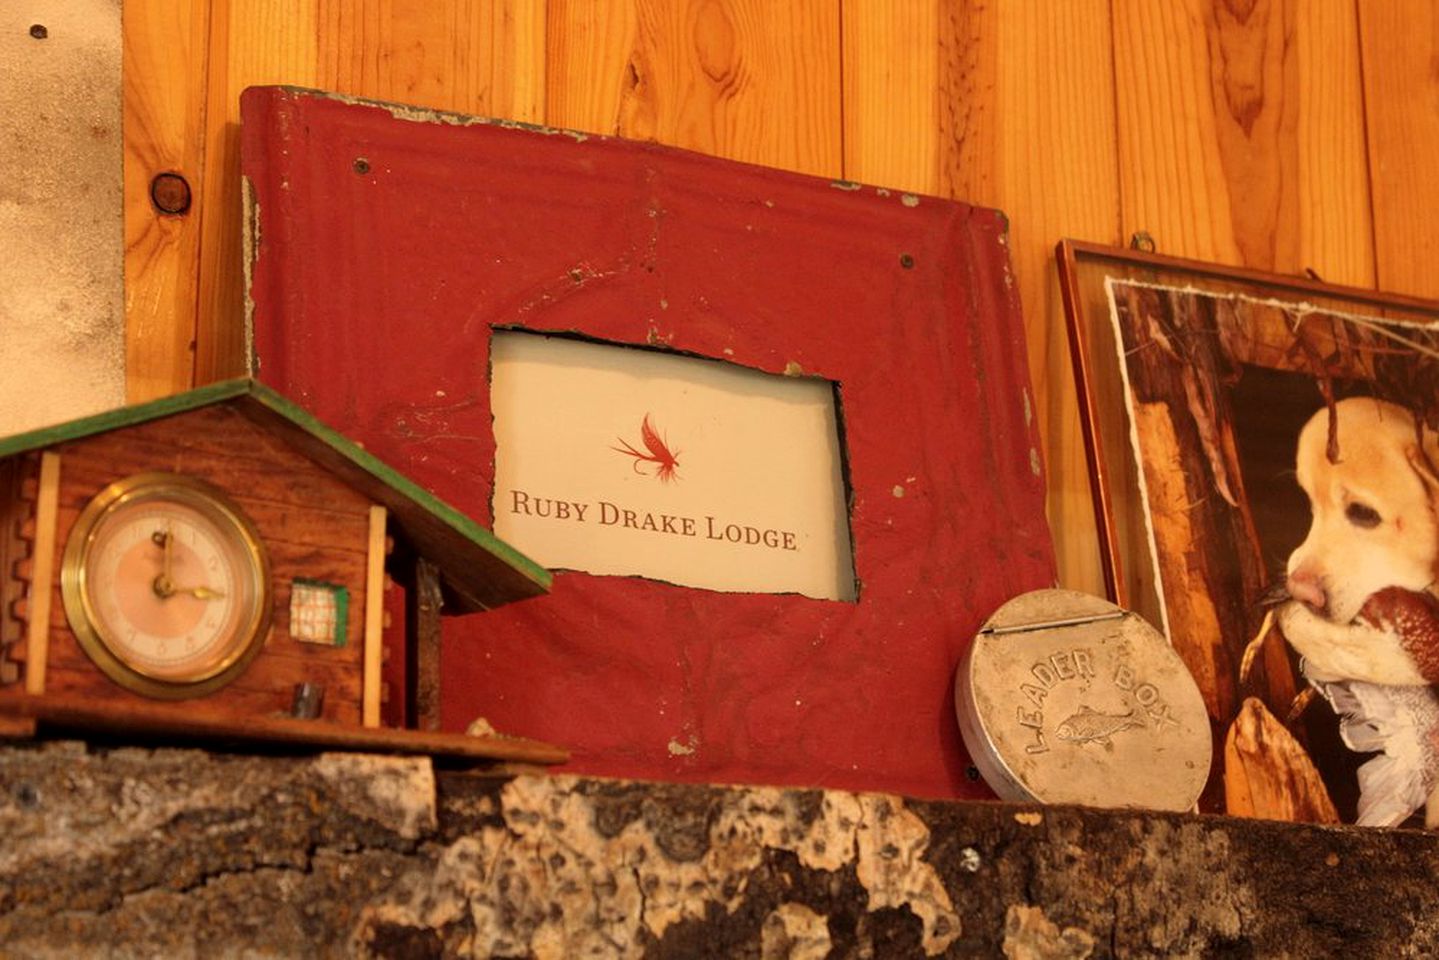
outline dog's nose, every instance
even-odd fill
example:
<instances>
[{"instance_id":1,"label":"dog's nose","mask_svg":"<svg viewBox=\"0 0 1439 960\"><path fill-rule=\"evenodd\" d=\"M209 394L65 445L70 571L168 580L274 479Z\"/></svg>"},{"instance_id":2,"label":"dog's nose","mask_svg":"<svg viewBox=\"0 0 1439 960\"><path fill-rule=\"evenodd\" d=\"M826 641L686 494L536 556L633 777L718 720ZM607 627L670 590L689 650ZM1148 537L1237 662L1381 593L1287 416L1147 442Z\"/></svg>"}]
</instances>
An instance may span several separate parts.
<instances>
[{"instance_id":1,"label":"dog's nose","mask_svg":"<svg viewBox=\"0 0 1439 960\"><path fill-rule=\"evenodd\" d=\"M1308 570L1301 567L1287 575L1287 588L1291 597L1305 604L1315 611L1324 611L1327 606L1327 597L1320 577Z\"/></svg>"}]
</instances>

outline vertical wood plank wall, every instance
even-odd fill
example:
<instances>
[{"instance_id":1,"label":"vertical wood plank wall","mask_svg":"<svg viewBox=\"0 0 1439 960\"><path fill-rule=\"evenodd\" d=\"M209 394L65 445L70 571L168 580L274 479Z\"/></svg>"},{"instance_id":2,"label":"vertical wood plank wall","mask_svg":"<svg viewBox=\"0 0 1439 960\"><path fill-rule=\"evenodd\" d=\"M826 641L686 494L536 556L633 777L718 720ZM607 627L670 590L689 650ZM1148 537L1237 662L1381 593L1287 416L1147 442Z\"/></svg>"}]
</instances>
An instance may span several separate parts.
<instances>
[{"instance_id":1,"label":"vertical wood plank wall","mask_svg":"<svg viewBox=\"0 0 1439 960\"><path fill-rule=\"evenodd\" d=\"M1439 296L1439 178L1432 172L1439 149L1439 20L1426 0L448 0L149 0L124 4L128 383L131 400L147 399L241 370L237 96L247 85L280 82L665 143L750 162L953 197L1000 208L1008 214L1050 479L1050 511L1065 585L1103 592L1052 250L1062 236L1120 244L1138 230L1152 234L1159 251L1424 295ZM149 203L148 181L165 170L181 172L193 186L194 206L185 216L160 216Z\"/></svg>"}]
</instances>

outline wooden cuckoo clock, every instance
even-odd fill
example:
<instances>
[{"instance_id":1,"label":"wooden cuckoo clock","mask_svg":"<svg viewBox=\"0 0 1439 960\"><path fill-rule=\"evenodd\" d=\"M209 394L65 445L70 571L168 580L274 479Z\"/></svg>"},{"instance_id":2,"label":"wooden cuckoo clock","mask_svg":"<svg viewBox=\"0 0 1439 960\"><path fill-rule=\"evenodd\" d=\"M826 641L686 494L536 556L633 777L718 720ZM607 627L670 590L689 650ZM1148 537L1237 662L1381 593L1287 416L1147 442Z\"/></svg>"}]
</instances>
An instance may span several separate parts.
<instances>
[{"instance_id":1,"label":"wooden cuckoo clock","mask_svg":"<svg viewBox=\"0 0 1439 960\"><path fill-rule=\"evenodd\" d=\"M476 612L546 592L550 575L498 539L269 389L240 379L0 441L0 724L10 733L30 734L37 725L208 735L546 762L564 760L564 751L528 740L438 733L439 615Z\"/></svg>"}]
</instances>

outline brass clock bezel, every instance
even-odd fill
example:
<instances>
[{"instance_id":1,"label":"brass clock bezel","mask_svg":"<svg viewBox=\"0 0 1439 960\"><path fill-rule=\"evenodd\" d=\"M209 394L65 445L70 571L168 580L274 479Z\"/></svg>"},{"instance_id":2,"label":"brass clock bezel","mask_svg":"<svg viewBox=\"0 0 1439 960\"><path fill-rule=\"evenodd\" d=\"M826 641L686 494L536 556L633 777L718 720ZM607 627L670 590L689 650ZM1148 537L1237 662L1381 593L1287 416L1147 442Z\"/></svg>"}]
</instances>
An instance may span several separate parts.
<instances>
[{"instance_id":1,"label":"brass clock bezel","mask_svg":"<svg viewBox=\"0 0 1439 960\"><path fill-rule=\"evenodd\" d=\"M68 537L61 568L61 590L66 616L81 647L103 673L129 691L154 699L177 700L206 696L236 679L265 645L272 619L271 567L268 554L254 524L227 495L211 483L189 475L163 472L145 472L124 478L107 486L84 507ZM147 500L180 503L202 514L219 528L223 536L242 546L250 577L257 579L255 601L233 634L224 641L230 648L228 654L191 678L179 680L158 678L129 663L103 636L90 592L86 567L96 536L106 519L121 507Z\"/></svg>"}]
</instances>

